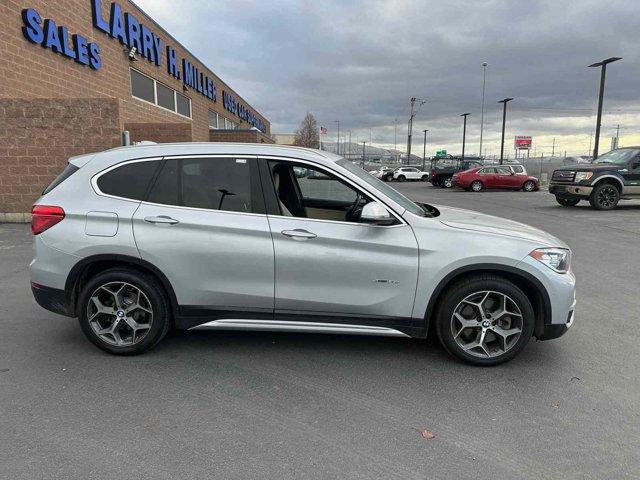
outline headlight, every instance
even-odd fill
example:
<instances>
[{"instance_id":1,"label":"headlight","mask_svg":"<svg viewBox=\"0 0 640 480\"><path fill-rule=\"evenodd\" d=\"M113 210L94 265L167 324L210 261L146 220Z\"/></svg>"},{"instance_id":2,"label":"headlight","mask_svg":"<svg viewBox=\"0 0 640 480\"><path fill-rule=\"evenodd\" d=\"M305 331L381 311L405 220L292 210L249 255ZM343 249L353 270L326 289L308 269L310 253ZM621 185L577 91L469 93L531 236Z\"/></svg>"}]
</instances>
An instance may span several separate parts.
<instances>
[{"instance_id":1,"label":"headlight","mask_svg":"<svg viewBox=\"0 0 640 480\"><path fill-rule=\"evenodd\" d=\"M593 175L593 172L577 172L575 176L575 181L577 182L585 180L589 180Z\"/></svg>"},{"instance_id":2,"label":"headlight","mask_svg":"<svg viewBox=\"0 0 640 480\"><path fill-rule=\"evenodd\" d=\"M535 250L529 254L532 257L558 273L568 273L570 266L571 254L570 250L559 248L543 248Z\"/></svg>"}]
</instances>

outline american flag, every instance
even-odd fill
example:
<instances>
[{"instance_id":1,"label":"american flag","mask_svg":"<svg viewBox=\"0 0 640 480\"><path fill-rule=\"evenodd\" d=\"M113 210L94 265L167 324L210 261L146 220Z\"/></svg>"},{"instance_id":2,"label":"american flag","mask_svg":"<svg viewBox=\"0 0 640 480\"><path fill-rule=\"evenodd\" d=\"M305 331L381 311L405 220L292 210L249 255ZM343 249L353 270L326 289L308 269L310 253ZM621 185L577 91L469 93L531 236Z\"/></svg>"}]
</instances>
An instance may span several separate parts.
<instances>
[{"instance_id":1,"label":"american flag","mask_svg":"<svg viewBox=\"0 0 640 480\"><path fill-rule=\"evenodd\" d=\"M325 127L321 126L320 129L320 134L323 135L327 134L327 129Z\"/></svg>"}]
</instances>

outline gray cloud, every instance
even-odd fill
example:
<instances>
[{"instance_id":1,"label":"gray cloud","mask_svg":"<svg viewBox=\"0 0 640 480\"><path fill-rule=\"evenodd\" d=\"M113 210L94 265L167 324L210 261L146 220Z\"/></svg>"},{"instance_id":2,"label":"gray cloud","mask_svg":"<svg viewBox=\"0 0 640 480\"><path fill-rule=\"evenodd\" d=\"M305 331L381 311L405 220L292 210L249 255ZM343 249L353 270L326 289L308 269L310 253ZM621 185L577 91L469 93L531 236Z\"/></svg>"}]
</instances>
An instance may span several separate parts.
<instances>
[{"instance_id":1,"label":"gray cloud","mask_svg":"<svg viewBox=\"0 0 640 480\"><path fill-rule=\"evenodd\" d=\"M628 1L507 1L492 0L448 1L336 1L314 2L274 1L243 1L207 3L183 0L137 0L139 4L273 122L273 132L292 132L307 110L315 114L321 124L333 129L333 120L340 119L342 129L352 129L354 136L367 137L372 127L374 143L393 145L394 119L399 118L398 135L400 146L405 142L409 97L415 96L429 99L416 118L415 129L429 128L430 149L447 146L451 150L459 149L461 130L460 113L471 112L468 141L476 143L479 136L481 61L488 61L485 121L485 136L489 145L498 143L501 114L497 100L508 95L517 99L509 105L508 135L531 134L541 137L557 136L570 150L583 147L592 131L599 72L585 65L613 55L625 58L608 69L607 92L604 136L609 134L610 125L624 120L628 134L640 124L637 81L640 73L639 25L640 4ZM621 116L620 109L630 112Z\"/></svg>"}]
</instances>

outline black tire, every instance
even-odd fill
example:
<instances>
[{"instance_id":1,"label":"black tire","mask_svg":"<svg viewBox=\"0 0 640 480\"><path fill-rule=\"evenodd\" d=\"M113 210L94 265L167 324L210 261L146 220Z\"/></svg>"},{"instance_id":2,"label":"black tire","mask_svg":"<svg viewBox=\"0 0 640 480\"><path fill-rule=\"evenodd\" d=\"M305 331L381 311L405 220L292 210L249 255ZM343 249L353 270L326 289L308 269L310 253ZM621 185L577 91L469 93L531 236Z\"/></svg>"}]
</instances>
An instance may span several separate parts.
<instances>
[{"instance_id":1,"label":"black tire","mask_svg":"<svg viewBox=\"0 0 640 480\"><path fill-rule=\"evenodd\" d=\"M383 176L384 180L384 181L389 182L391 182L393 179L393 175L391 174L389 174L384 177Z\"/></svg>"},{"instance_id":2,"label":"black tire","mask_svg":"<svg viewBox=\"0 0 640 480\"><path fill-rule=\"evenodd\" d=\"M523 190L527 192L533 192L535 189L535 184L533 181L529 180L523 183L522 190Z\"/></svg>"},{"instance_id":3,"label":"black tire","mask_svg":"<svg viewBox=\"0 0 640 480\"><path fill-rule=\"evenodd\" d=\"M601 210L610 210L616 207L620 198L620 192L616 186L608 183L600 183L594 188L589 198L589 202L594 209Z\"/></svg>"},{"instance_id":4,"label":"black tire","mask_svg":"<svg viewBox=\"0 0 640 480\"><path fill-rule=\"evenodd\" d=\"M86 337L96 346L109 353L119 355L134 355L142 353L154 347L168 333L171 323L171 317L169 303L165 293L159 282L152 276L133 269L120 267L104 271L89 280L80 293L77 305L78 319L82 330ZM89 323L88 314L89 303L92 295L102 286L111 283L119 282L127 283L140 290L148 299L153 316L149 329L140 341L131 345L116 346L106 342L97 334Z\"/></svg>"},{"instance_id":5,"label":"black tire","mask_svg":"<svg viewBox=\"0 0 640 480\"><path fill-rule=\"evenodd\" d=\"M470 184L469 189L474 192L479 192L483 190L484 188L483 182L479 180L475 180Z\"/></svg>"},{"instance_id":6,"label":"black tire","mask_svg":"<svg viewBox=\"0 0 640 480\"><path fill-rule=\"evenodd\" d=\"M443 187L446 188L452 188L453 186L452 178L450 177L446 177L442 182Z\"/></svg>"},{"instance_id":7,"label":"black tire","mask_svg":"<svg viewBox=\"0 0 640 480\"><path fill-rule=\"evenodd\" d=\"M558 204L559 204L565 207L571 207L575 206L580 202L580 198L557 195L555 197Z\"/></svg>"},{"instance_id":8,"label":"black tire","mask_svg":"<svg viewBox=\"0 0 640 480\"><path fill-rule=\"evenodd\" d=\"M452 285L446 290L441 298L436 310L435 324L437 336L446 351L455 357L467 363L482 366L491 366L500 364L510 360L520 353L529 341L533 333L535 324L535 315L529 299L516 285L502 277L490 274L482 274L468 277ZM516 304L522 315L522 325L520 336L504 353L491 357L480 357L467 352L456 342L452 329L452 317L457 306L466 298L474 293L485 291L491 291L508 296Z\"/></svg>"},{"instance_id":9,"label":"black tire","mask_svg":"<svg viewBox=\"0 0 640 480\"><path fill-rule=\"evenodd\" d=\"M403 182L406 181L406 177L403 175L401 175L397 177L397 179L399 182Z\"/></svg>"},{"instance_id":10,"label":"black tire","mask_svg":"<svg viewBox=\"0 0 640 480\"><path fill-rule=\"evenodd\" d=\"M428 175L424 175L421 177L421 181L425 182L428 181Z\"/></svg>"}]
</instances>

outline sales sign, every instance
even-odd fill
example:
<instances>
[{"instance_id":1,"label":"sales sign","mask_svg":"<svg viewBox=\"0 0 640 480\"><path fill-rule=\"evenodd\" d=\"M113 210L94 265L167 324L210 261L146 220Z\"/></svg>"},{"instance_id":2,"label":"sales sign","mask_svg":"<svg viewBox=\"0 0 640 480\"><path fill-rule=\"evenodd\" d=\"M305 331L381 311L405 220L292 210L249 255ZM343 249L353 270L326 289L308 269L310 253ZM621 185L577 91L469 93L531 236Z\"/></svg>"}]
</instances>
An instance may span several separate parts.
<instances>
[{"instance_id":1,"label":"sales sign","mask_svg":"<svg viewBox=\"0 0 640 480\"><path fill-rule=\"evenodd\" d=\"M515 136L514 147L517 150L530 150L532 146L532 137L530 136Z\"/></svg>"}]
</instances>

